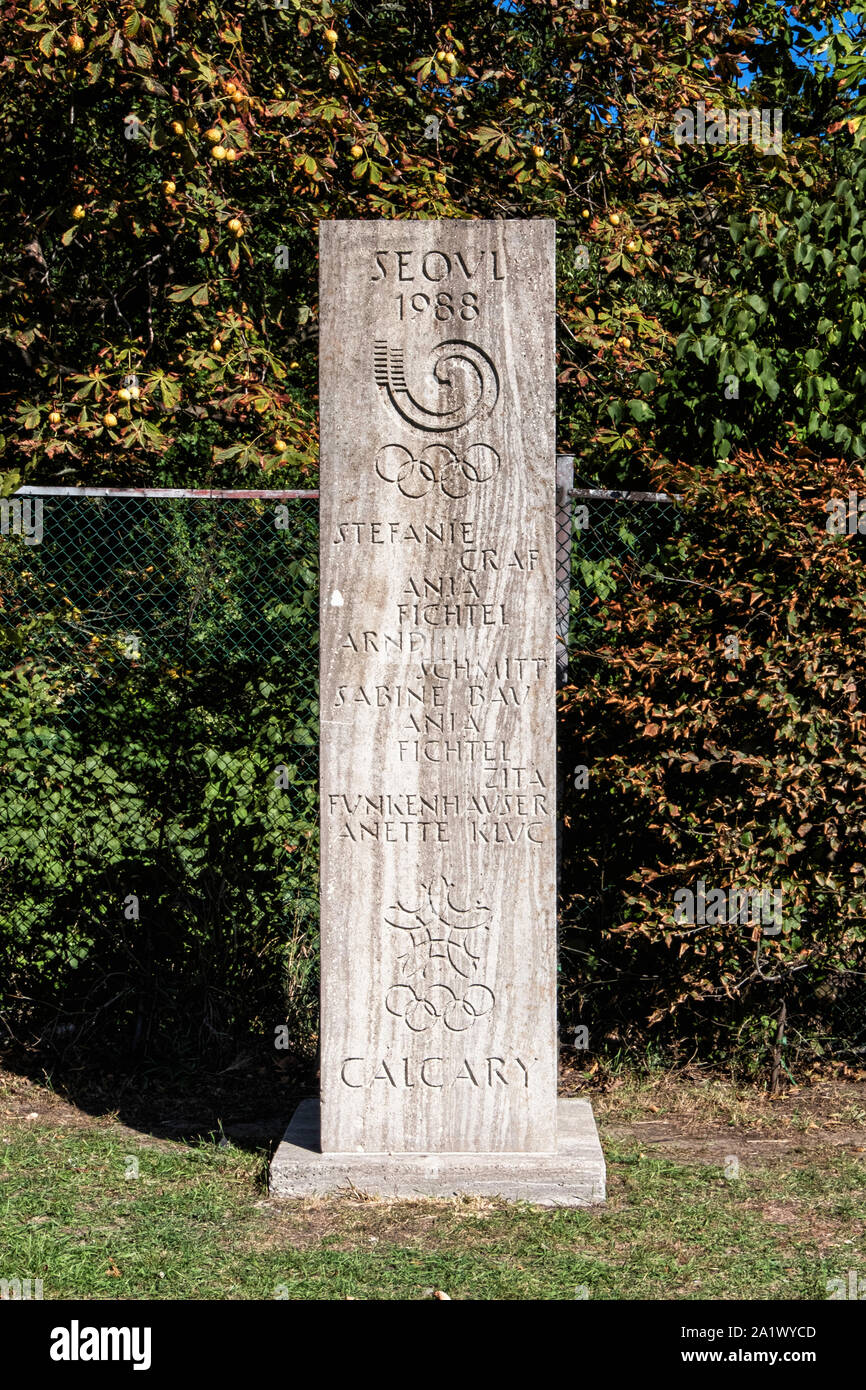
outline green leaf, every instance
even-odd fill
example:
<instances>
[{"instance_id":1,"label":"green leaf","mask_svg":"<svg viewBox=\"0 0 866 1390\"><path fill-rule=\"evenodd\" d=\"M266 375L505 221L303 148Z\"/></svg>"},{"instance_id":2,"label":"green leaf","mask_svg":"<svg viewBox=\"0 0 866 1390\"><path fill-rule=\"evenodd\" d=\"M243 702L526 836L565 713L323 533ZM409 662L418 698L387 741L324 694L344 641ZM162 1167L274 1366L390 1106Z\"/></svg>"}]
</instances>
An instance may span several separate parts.
<instances>
[{"instance_id":1,"label":"green leaf","mask_svg":"<svg viewBox=\"0 0 866 1390\"><path fill-rule=\"evenodd\" d=\"M136 44L130 41L128 46L137 67L146 69L152 67L152 55L150 49L145 46Z\"/></svg>"},{"instance_id":2,"label":"green leaf","mask_svg":"<svg viewBox=\"0 0 866 1390\"><path fill-rule=\"evenodd\" d=\"M207 287L205 283L200 285L188 286L179 288L168 295L169 300L176 303L183 302L192 298L203 291L205 296L204 300L194 301L207 303Z\"/></svg>"},{"instance_id":3,"label":"green leaf","mask_svg":"<svg viewBox=\"0 0 866 1390\"><path fill-rule=\"evenodd\" d=\"M158 385L163 404L170 408L174 408L179 403L181 396L181 389L179 384L171 378L160 372L156 379L156 384Z\"/></svg>"}]
</instances>

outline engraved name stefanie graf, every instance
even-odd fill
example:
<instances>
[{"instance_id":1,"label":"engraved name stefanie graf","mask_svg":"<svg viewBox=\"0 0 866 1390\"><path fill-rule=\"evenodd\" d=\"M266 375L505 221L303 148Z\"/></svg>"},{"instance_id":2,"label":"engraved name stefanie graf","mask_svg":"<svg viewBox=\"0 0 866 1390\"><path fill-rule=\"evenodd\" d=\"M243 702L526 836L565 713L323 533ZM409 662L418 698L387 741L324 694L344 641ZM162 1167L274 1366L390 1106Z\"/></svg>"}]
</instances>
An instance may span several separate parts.
<instances>
[{"instance_id":1,"label":"engraved name stefanie graf","mask_svg":"<svg viewBox=\"0 0 866 1390\"><path fill-rule=\"evenodd\" d=\"M421 554L415 547L440 545L458 550L457 563L462 570L469 572L509 570L523 572L535 570L539 549L534 539L523 545L516 539L502 541L497 545L487 544L479 537L475 521L444 520L424 523L380 519L376 520L348 520L337 523L331 545L407 546L406 554Z\"/></svg>"},{"instance_id":2,"label":"engraved name stefanie graf","mask_svg":"<svg viewBox=\"0 0 866 1390\"><path fill-rule=\"evenodd\" d=\"M378 520L374 521L343 521L337 526L332 542L334 546L369 544L375 546L410 544L416 546L439 544L452 549L454 570L435 573L424 571L405 574L395 595L393 621L398 627L429 628L449 627L476 628L513 625L509 604L490 595L490 584L500 578L508 581L510 596L516 580L531 581L538 573L540 549L531 538L528 543L508 542L502 546L483 544L472 522L447 522L415 524ZM355 650L374 650L351 633L343 645L352 645Z\"/></svg>"}]
</instances>

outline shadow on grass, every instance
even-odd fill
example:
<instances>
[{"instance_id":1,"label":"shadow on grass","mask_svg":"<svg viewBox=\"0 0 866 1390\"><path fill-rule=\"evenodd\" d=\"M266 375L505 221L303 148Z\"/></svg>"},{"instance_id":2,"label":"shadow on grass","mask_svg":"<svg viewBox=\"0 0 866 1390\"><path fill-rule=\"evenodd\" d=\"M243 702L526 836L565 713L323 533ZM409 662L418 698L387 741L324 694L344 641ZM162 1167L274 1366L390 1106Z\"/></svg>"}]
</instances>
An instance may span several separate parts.
<instances>
[{"instance_id":1,"label":"shadow on grass","mask_svg":"<svg viewBox=\"0 0 866 1390\"><path fill-rule=\"evenodd\" d=\"M319 1091L315 1063L307 1056L276 1055L263 1038L253 1038L228 1065L215 1069L195 1060L151 1059L132 1064L119 1055L84 1053L69 1047L59 1054L56 1047L27 1048L11 1047L0 1054L0 1064L11 1079L18 1078L42 1087L39 1102L42 1112L56 1110L58 1122L75 1123L77 1118L67 1111L68 1106L95 1119L113 1119L130 1129L160 1139L195 1142L202 1139L227 1143L252 1152L277 1148L298 1101ZM33 1102L25 1097L22 1106L31 1109Z\"/></svg>"}]
</instances>

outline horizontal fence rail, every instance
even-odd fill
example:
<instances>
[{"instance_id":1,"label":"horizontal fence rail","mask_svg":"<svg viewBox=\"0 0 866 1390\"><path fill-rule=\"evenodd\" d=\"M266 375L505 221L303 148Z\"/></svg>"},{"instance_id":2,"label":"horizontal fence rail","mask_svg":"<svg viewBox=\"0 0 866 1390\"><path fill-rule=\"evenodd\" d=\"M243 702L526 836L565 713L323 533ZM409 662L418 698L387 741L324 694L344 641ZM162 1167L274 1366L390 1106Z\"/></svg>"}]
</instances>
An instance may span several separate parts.
<instances>
[{"instance_id":1,"label":"horizontal fence rail","mask_svg":"<svg viewBox=\"0 0 866 1390\"><path fill-rule=\"evenodd\" d=\"M14 495L49 496L160 497L179 499L189 498L285 500L300 499L318 499L319 490L273 489L182 489L160 488L82 487L21 485ZM630 490L612 490L589 488L575 488L568 486L563 489L564 496L593 501L655 502L664 503L682 500L681 495ZM573 469L573 455L556 455L557 473L558 478L563 467Z\"/></svg>"},{"instance_id":2,"label":"horizontal fence rail","mask_svg":"<svg viewBox=\"0 0 866 1390\"><path fill-rule=\"evenodd\" d=\"M13 495L86 497L158 498L181 499L185 498L242 500L247 499L280 500L289 499L316 499L320 496L318 490L290 490L268 489L257 490L239 489L185 489L153 488L87 487L38 486L24 485L18 488Z\"/></svg>"}]
</instances>

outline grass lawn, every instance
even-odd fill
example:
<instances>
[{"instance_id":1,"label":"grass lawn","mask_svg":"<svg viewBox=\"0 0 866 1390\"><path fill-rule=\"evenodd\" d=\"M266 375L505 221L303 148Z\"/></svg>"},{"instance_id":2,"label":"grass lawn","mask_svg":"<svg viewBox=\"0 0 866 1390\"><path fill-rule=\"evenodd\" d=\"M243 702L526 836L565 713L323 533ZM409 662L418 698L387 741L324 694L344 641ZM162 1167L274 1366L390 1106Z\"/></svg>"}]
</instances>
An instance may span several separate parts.
<instances>
[{"instance_id":1,"label":"grass lawn","mask_svg":"<svg viewBox=\"0 0 866 1390\"><path fill-rule=\"evenodd\" d=\"M66 1109L59 1119L49 1091L5 1072L0 1089L0 1278L42 1279L44 1299L421 1299L442 1291L453 1299L826 1299L828 1279L866 1274L866 1138L861 1130L863 1086L787 1099L777 1107L728 1087L636 1083L593 1098L609 1169L609 1199L606 1207L562 1212L474 1199L382 1202L351 1195L325 1200L273 1202L265 1190L268 1145L244 1149L224 1140L175 1142L134 1131L108 1115L94 1118Z\"/></svg>"}]
</instances>

